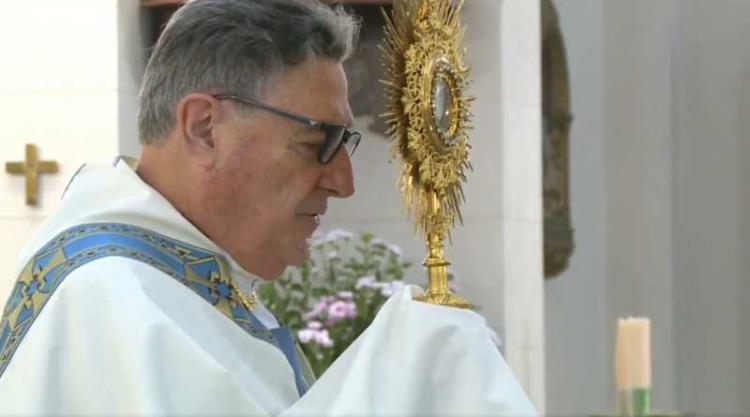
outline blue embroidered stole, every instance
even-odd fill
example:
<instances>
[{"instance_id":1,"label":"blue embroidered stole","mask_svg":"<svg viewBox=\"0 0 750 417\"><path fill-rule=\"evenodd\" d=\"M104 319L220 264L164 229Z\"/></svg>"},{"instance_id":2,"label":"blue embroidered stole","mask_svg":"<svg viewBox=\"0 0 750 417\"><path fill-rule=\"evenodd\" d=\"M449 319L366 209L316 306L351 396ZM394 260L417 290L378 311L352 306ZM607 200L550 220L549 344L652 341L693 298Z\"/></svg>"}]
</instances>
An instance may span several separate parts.
<instances>
[{"instance_id":1,"label":"blue embroidered stole","mask_svg":"<svg viewBox=\"0 0 750 417\"><path fill-rule=\"evenodd\" d=\"M46 303L68 274L84 264L103 257L116 256L129 258L143 262L160 270L189 288L252 336L271 344L282 351L294 372L296 385L301 397L313 382L314 377L290 330L283 327L268 330L244 305L230 283L230 274L224 258L219 255L136 226L121 224L81 224L58 235L35 254L24 268L13 289L0 320L0 378L19 345Z\"/></svg>"}]
</instances>

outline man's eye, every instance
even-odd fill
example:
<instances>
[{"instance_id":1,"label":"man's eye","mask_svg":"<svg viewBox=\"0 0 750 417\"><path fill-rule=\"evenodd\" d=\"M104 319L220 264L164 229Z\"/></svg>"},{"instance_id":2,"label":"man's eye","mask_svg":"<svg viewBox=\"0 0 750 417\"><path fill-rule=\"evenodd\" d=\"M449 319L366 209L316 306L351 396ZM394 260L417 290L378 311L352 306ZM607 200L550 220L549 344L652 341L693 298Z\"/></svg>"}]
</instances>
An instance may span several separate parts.
<instances>
[{"instance_id":1,"label":"man's eye","mask_svg":"<svg viewBox=\"0 0 750 417\"><path fill-rule=\"evenodd\" d=\"M310 154L311 155L316 156L320 150L321 144L312 142L303 142L299 143L299 149L306 154Z\"/></svg>"},{"instance_id":2,"label":"man's eye","mask_svg":"<svg viewBox=\"0 0 750 417\"><path fill-rule=\"evenodd\" d=\"M301 135L295 139L297 149L306 156L315 157L319 152L323 144L322 138L317 135Z\"/></svg>"}]
</instances>

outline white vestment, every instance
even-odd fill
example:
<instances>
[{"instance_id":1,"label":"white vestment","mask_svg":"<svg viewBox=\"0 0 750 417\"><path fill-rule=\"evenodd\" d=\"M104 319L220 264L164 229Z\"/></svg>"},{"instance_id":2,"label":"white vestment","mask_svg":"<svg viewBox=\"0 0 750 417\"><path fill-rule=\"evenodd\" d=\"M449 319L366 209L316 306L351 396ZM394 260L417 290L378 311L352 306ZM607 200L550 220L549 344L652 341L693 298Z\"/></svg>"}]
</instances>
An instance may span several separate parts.
<instances>
[{"instance_id":1,"label":"white vestment","mask_svg":"<svg viewBox=\"0 0 750 417\"><path fill-rule=\"evenodd\" d=\"M78 267L64 279L34 321L0 377L0 415L53 414L100 415L309 415L535 415L534 409L492 343L484 319L472 312L433 306L411 301L417 287L408 287L390 298L370 327L300 399L290 364L278 348L249 334L197 294L162 271L140 261L123 257L104 257ZM144 183L123 160L113 166L85 166L73 180L58 211L46 222L22 252L19 271L49 240L73 226L92 223L119 223L138 226L223 256L236 283L247 291L258 281L184 218L164 197ZM279 327L274 318L260 303L253 312L267 328Z\"/></svg>"}]
</instances>

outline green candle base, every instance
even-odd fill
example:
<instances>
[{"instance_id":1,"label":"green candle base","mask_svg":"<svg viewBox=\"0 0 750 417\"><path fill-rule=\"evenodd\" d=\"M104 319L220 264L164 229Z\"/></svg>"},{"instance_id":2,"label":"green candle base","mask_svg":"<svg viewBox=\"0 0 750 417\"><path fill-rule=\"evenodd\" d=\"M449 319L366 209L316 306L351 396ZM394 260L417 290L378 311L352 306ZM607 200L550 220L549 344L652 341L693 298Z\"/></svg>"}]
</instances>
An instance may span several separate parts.
<instances>
[{"instance_id":1,"label":"green candle base","mask_svg":"<svg viewBox=\"0 0 750 417\"><path fill-rule=\"evenodd\" d=\"M632 396L632 402L633 416L638 417L651 416L651 389L634 389Z\"/></svg>"},{"instance_id":2,"label":"green candle base","mask_svg":"<svg viewBox=\"0 0 750 417\"><path fill-rule=\"evenodd\" d=\"M625 417L640 417L651 416L651 389L634 389L632 390L620 391L618 395L618 415Z\"/></svg>"}]
</instances>

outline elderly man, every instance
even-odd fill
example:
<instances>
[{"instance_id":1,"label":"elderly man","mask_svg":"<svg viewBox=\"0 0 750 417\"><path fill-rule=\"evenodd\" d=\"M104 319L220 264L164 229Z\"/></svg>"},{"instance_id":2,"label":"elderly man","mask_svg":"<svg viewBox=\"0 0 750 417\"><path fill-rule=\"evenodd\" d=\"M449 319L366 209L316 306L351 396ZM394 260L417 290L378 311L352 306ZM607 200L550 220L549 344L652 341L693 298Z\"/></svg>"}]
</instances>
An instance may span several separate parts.
<instances>
[{"instance_id":1,"label":"elderly man","mask_svg":"<svg viewBox=\"0 0 750 417\"><path fill-rule=\"evenodd\" d=\"M427 413L443 411L534 412L520 389L506 378L507 368L489 342L483 323L469 312L451 312L412 302L408 293L400 294L373 327L308 394L313 378L292 336L253 296L256 283L277 278L287 266L303 263L309 256L307 241L326 212L328 198L347 198L354 193L350 158L361 137L350 129L352 122L342 61L350 54L357 31L356 21L341 11L310 0L196 0L187 3L171 18L149 60L142 88L139 130L143 151L137 165L120 159L113 166L85 165L72 180L59 209L27 247L17 283L0 322L0 414L143 414L256 415L340 413ZM461 364L460 371L426 372L431 361ZM465 383L475 378L484 388L475 390Z\"/></svg>"}]
</instances>

